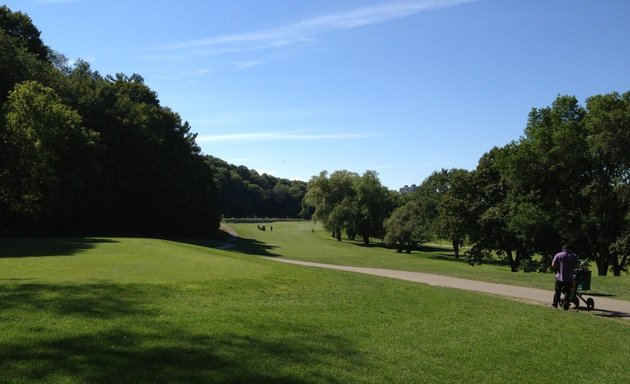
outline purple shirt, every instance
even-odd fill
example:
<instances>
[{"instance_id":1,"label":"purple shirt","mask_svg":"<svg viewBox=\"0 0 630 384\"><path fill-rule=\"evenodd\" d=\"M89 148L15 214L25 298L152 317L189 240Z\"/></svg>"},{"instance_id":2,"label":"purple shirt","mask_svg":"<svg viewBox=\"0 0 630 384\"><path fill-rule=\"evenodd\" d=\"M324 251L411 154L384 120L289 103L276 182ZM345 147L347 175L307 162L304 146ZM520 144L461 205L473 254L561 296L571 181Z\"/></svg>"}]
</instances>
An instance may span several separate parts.
<instances>
[{"instance_id":1,"label":"purple shirt","mask_svg":"<svg viewBox=\"0 0 630 384\"><path fill-rule=\"evenodd\" d=\"M552 267L558 271L555 276L556 280L564 282L569 282L573 281L573 274L578 265L578 258L575 254L568 251L562 251L555 255L552 261Z\"/></svg>"}]
</instances>

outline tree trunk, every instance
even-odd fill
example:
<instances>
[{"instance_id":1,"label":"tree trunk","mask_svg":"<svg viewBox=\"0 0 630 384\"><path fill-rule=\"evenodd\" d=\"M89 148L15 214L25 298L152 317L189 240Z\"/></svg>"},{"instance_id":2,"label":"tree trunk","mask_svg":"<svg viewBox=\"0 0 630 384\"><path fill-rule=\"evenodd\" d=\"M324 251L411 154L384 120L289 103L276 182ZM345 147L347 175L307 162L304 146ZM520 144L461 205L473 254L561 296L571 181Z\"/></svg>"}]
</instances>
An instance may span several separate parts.
<instances>
[{"instance_id":1,"label":"tree trunk","mask_svg":"<svg viewBox=\"0 0 630 384\"><path fill-rule=\"evenodd\" d=\"M519 254L517 250L516 257L517 258L513 258L513 254L511 250L507 250L506 253L510 265L511 271L512 272L518 272L519 262Z\"/></svg>"},{"instance_id":2,"label":"tree trunk","mask_svg":"<svg viewBox=\"0 0 630 384\"><path fill-rule=\"evenodd\" d=\"M599 254L596 258L596 263L598 271L598 275L601 276L607 276L609 265L610 267L610 256L608 248L603 245L602 244L601 249Z\"/></svg>"},{"instance_id":3,"label":"tree trunk","mask_svg":"<svg viewBox=\"0 0 630 384\"><path fill-rule=\"evenodd\" d=\"M341 241L341 228L336 228L335 231L335 236L337 240L337 241Z\"/></svg>"},{"instance_id":4,"label":"tree trunk","mask_svg":"<svg viewBox=\"0 0 630 384\"><path fill-rule=\"evenodd\" d=\"M365 234L363 236L363 242L365 246L366 244L366 246L370 244L370 242L369 235Z\"/></svg>"},{"instance_id":5,"label":"tree trunk","mask_svg":"<svg viewBox=\"0 0 630 384\"><path fill-rule=\"evenodd\" d=\"M618 256L612 256L611 261L611 262L613 269L613 276L621 276L621 272L627 261L627 255L620 260L619 262Z\"/></svg>"},{"instance_id":6,"label":"tree trunk","mask_svg":"<svg viewBox=\"0 0 630 384\"><path fill-rule=\"evenodd\" d=\"M460 240L453 237L452 242L455 258L458 259L459 259L459 248Z\"/></svg>"},{"instance_id":7,"label":"tree trunk","mask_svg":"<svg viewBox=\"0 0 630 384\"><path fill-rule=\"evenodd\" d=\"M597 258L596 263L598 274L598 276L607 276L608 266L608 261L606 260L602 260L598 259Z\"/></svg>"}]
</instances>

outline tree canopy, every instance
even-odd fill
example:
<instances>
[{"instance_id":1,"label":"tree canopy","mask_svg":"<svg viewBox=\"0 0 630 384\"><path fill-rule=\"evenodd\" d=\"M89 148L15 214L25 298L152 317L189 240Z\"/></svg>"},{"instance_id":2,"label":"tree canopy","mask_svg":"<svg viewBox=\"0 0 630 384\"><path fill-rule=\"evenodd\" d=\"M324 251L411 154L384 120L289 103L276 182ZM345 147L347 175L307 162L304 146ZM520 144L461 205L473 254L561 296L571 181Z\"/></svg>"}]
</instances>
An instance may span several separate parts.
<instances>
[{"instance_id":1,"label":"tree canopy","mask_svg":"<svg viewBox=\"0 0 630 384\"><path fill-rule=\"evenodd\" d=\"M104 77L91 69L88 63L80 60L71 67L60 61L62 55L55 55L39 40L39 32L27 16L3 6L0 10L0 197L0 234L9 235L135 234L168 236L212 234L218 227L219 219L216 188L211 169L201 154L190 126L168 107L161 106L156 93L147 86L141 76L118 74Z\"/></svg>"},{"instance_id":2,"label":"tree canopy","mask_svg":"<svg viewBox=\"0 0 630 384\"><path fill-rule=\"evenodd\" d=\"M505 259L513 271L521 269L547 270L552 257L563 244L569 243L582 258L595 262L599 275L605 275L610 268L616 276L626 267L629 255L627 241L630 224L630 92L591 96L583 106L572 96L558 96L550 107L532 108L522 137L502 147L494 147L480 157L477 168L471 171L456 169L436 171L424 180L414 193L389 201L384 193L378 196L364 193L350 180L360 180L358 175L348 171L323 172L309 181L305 202L314 208L313 218L320 221L340 240L342 228L346 230L350 238L366 225L362 221L376 223L379 216L366 210L366 206L392 213L379 226L383 231L385 243L397 249L410 251L422 243L434 239L450 239L457 257L465 239L473 247L465 253L473 265L494 254ZM542 261L533 261L533 255L541 255ZM369 173L363 176L367 183L371 177ZM371 237L380 231L371 230ZM364 200L360 196L372 196Z\"/></svg>"},{"instance_id":3,"label":"tree canopy","mask_svg":"<svg viewBox=\"0 0 630 384\"><path fill-rule=\"evenodd\" d=\"M370 237L383 238L384 234L383 222L391 213L395 206L395 198L392 193L382 186L376 172L368 170L362 176L346 170L334 171L329 177L328 171L323 171L317 176L313 176L309 182L304 204L313 208L313 219L322 223L339 242L342 238L342 233L345 229L347 237L353 240L359 235L365 245L370 244Z\"/></svg>"},{"instance_id":4,"label":"tree canopy","mask_svg":"<svg viewBox=\"0 0 630 384\"><path fill-rule=\"evenodd\" d=\"M237 166L215 157L208 155L204 159L210 167L219 192L219 211L222 216L234 218L251 217L297 218L302 216L302 201L306 191L307 182L296 180L290 180L279 178L266 174L261 175L256 171L243 166Z\"/></svg>"}]
</instances>

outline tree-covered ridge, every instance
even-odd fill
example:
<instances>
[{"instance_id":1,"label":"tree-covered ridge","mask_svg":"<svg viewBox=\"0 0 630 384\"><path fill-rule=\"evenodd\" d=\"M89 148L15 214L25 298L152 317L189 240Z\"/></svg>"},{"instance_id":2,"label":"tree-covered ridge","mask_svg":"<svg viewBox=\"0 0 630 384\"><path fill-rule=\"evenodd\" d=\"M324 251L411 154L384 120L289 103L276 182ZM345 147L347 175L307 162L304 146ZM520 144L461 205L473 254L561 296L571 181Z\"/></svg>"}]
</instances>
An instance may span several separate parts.
<instances>
[{"instance_id":1,"label":"tree-covered ridge","mask_svg":"<svg viewBox=\"0 0 630 384\"><path fill-rule=\"evenodd\" d=\"M183 122L178 114L160 104L156 93L147 86L140 75L102 76L81 60L70 68L61 55L54 53L39 40L39 32L27 16L3 6L0 10L0 232L6 235L130 234L153 235L182 235L191 236L214 233L218 226L217 189L210 169L203 157L187 122Z\"/></svg>"},{"instance_id":2,"label":"tree-covered ridge","mask_svg":"<svg viewBox=\"0 0 630 384\"><path fill-rule=\"evenodd\" d=\"M288 218L311 217L308 211L302 212L302 201L306 191L306 182L295 180L289 180L275 177L265 173L260 175L256 170L230 164L218 158L208 155L205 160L210 167L219 191L219 202L220 212L223 217L255 217Z\"/></svg>"}]
</instances>

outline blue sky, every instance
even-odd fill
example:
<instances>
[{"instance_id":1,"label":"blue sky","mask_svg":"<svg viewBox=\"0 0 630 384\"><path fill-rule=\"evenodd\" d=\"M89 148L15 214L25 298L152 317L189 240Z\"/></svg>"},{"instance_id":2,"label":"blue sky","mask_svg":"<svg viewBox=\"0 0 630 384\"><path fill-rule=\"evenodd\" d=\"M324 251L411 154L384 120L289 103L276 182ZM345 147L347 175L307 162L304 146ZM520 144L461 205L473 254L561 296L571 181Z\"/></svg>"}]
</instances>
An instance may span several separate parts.
<instances>
[{"instance_id":1,"label":"blue sky","mask_svg":"<svg viewBox=\"0 0 630 384\"><path fill-rule=\"evenodd\" d=\"M502 146L521 136L531 107L548 107L558 94L576 95L581 102L593 94L630 91L630 1L540 0L408 0L229 1L155 0L28 0L5 2L13 10L29 13L47 45L72 59L83 58L102 74L139 73L159 96L162 105L169 106L189 122L204 153L278 177L306 180L324 170L377 171L383 184L394 190L422 180L440 168L474 169L480 156L494 146Z\"/></svg>"}]
</instances>

